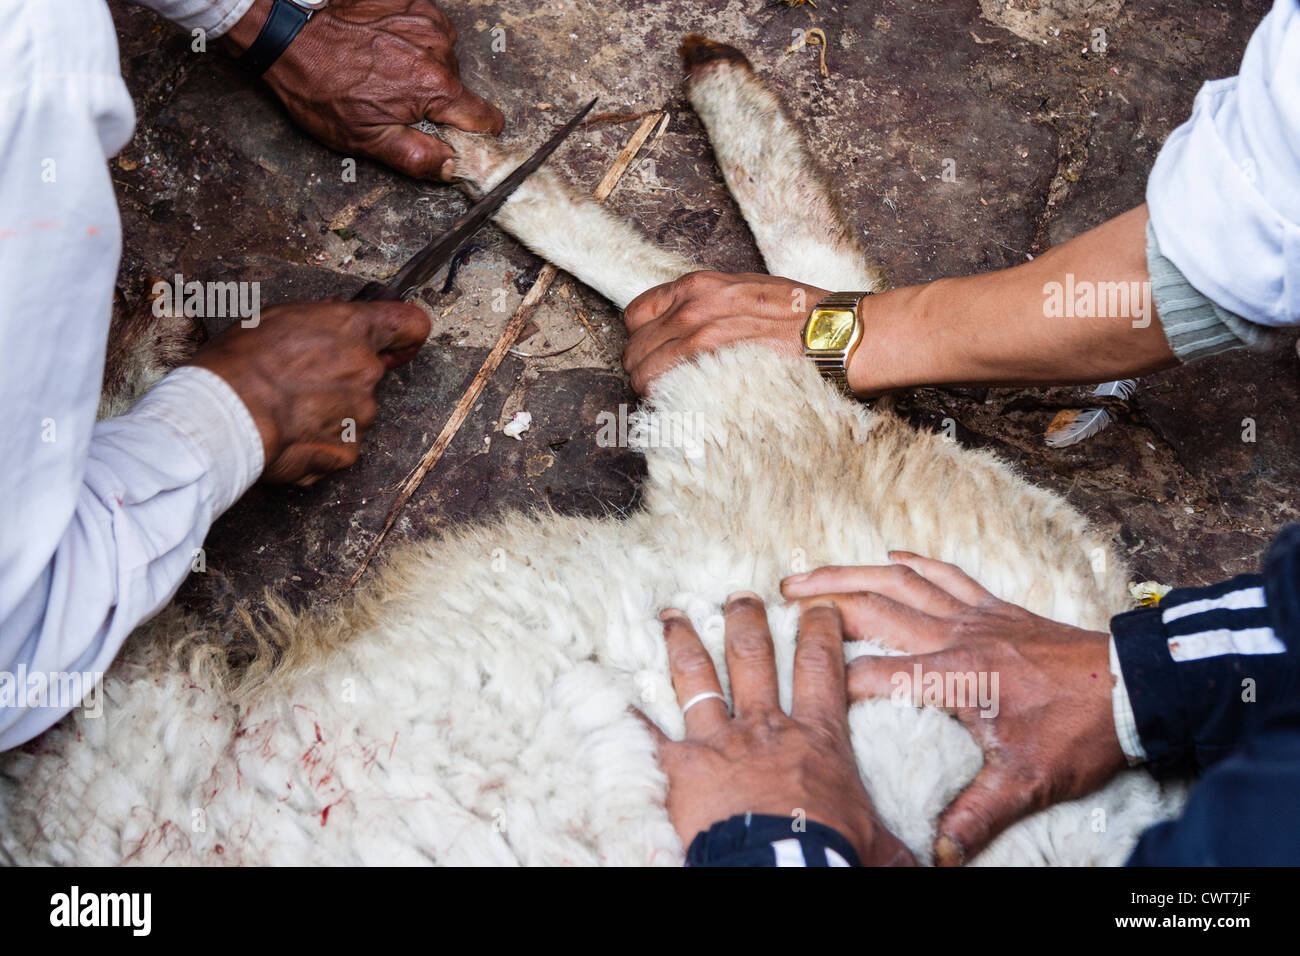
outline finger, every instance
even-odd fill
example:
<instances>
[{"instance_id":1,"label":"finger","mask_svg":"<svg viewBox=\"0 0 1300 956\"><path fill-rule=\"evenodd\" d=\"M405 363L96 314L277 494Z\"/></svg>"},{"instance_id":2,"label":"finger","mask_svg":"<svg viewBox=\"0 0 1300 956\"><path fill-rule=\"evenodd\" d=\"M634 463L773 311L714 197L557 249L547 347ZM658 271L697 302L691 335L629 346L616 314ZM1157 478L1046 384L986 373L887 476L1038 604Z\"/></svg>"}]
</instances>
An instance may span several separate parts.
<instances>
[{"instance_id":1,"label":"finger","mask_svg":"<svg viewBox=\"0 0 1300 956\"><path fill-rule=\"evenodd\" d=\"M675 298L676 281L661 284L644 291L633 299L624 309L624 320L630 334L638 329L659 318L672 306Z\"/></svg>"},{"instance_id":2,"label":"finger","mask_svg":"<svg viewBox=\"0 0 1300 956\"><path fill-rule=\"evenodd\" d=\"M951 626L944 620L930 615L875 592L855 592L847 594L830 594L801 599L796 603L802 609L816 602L829 600L838 607L843 618L845 635L850 639L859 640L868 639L878 641L889 647L911 654L929 653L949 647L953 642Z\"/></svg>"},{"instance_id":3,"label":"finger","mask_svg":"<svg viewBox=\"0 0 1300 956\"><path fill-rule=\"evenodd\" d=\"M981 851L1001 832L1035 808L1034 788L1026 785L1026 781L986 758L986 763L974 780L953 801L940 817L934 846L937 864L944 866L961 865Z\"/></svg>"},{"instance_id":4,"label":"finger","mask_svg":"<svg viewBox=\"0 0 1300 956\"><path fill-rule=\"evenodd\" d=\"M355 462L357 455L356 445L341 446L322 443L296 443L288 448L273 462L268 466L263 475L264 480L274 483L291 483L306 487L328 474L349 466Z\"/></svg>"},{"instance_id":5,"label":"finger","mask_svg":"<svg viewBox=\"0 0 1300 956\"><path fill-rule=\"evenodd\" d=\"M800 721L813 722L847 736L848 732L843 627L840 611L832 602L820 598L820 603L811 604L801 610L794 664L793 695L791 715Z\"/></svg>"},{"instance_id":6,"label":"finger","mask_svg":"<svg viewBox=\"0 0 1300 956\"><path fill-rule=\"evenodd\" d=\"M643 369L649 357L659 351L666 345L682 346L681 338L689 331L686 327L672 319L673 313L668 313L657 321L642 326L630 334L624 348L622 358L625 370L635 378L638 371ZM658 357L663 358L667 353Z\"/></svg>"},{"instance_id":7,"label":"finger","mask_svg":"<svg viewBox=\"0 0 1300 956\"><path fill-rule=\"evenodd\" d=\"M903 656L862 655L847 663L847 689L849 699L855 702L866 699L888 697L895 697L902 690L906 692L905 702L912 703L911 680L914 656ZM903 685L899 675L909 683Z\"/></svg>"},{"instance_id":8,"label":"finger","mask_svg":"<svg viewBox=\"0 0 1300 956\"><path fill-rule=\"evenodd\" d=\"M673 743L651 718L638 708L632 707L630 711L644 726L652 738L657 752L661 753Z\"/></svg>"},{"instance_id":9,"label":"finger","mask_svg":"<svg viewBox=\"0 0 1300 956\"><path fill-rule=\"evenodd\" d=\"M788 598L800 598L821 594L866 591L876 592L915 609L934 615L949 616L967 608L966 604L909 566L900 563L886 566L826 566L809 573L785 578L781 583L782 593Z\"/></svg>"},{"instance_id":10,"label":"finger","mask_svg":"<svg viewBox=\"0 0 1300 956\"><path fill-rule=\"evenodd\" d=\"M726 624L726 661L731 684L734 712L738 716L747 713L776 710L780 708L774 650L767 619L765 606L757 594L741 592L729 597L724 608Z\"/></svg>"},{"instance_id":11,"label":"finger","mask_svg":"<svg viewBox=\"0 0 1300 956\"><path fill-rule=\"evenodd\" d=\"M644 395L653 394L654 384L658 378L679 363L690 360L692 353L686 338L668 338L668 339L643 358L633 364L628 364L625 359L625 365L634 388L639 393Z\"/></svg>"},{"instance_id":12,"label":"finger","mask_svg":"<svg viewBox=\"0 0 1300 956\"><path fill-rule=\"evenodd\" d=\"M374 159L411 177L429 180L449 180L454 174L454 162L444 174L444 164L452 162L453 150L435 136L402 124L396 124L376 129L362 144L365 152Z\"/></svg>"},{"instance_id":13,"label":"finger","mask_svg":"<svg viewBox=\"0 0 1300 956\"><path fill-rule=\"evenodd\" d=\"M390 361L390 368L396 359L404 355L413 356L424 343L431 329L429 316L419 306L404 302L382 302L357 306L365 310L368 322L367 333L367 343L376 354L381 354Z\"/></svg>"},{"instance_id":14,"label":"finger","mask_svg":"<svg viewBox=\"0 0 1300 956\"><path fill-rule=\"evenodd\" d=\"M978 606L997 601L995 597L962 570L955 565L903 551L889 551L891 561L909 567L925 578L933 582L947 592L967 604Z\"/></svg>"},{"instance_id":15,"label":"finger","mask_svg":"<svg viewBox=\"0 0 1300 956\"><path fill-rule=\"evenodd\" d=\"M712 661L699 639L692 624L680 611L669 609L662 614L671 678L679 703L684 709L685 726L688 737L706 736L726 723L729 716L725 702L717 698L706 699L687 707L698 694L709 692L721 693L721 687Z\"/></svg>"},{"instance_id":16,"label":"finger","mask_svg":"<svg viewBox=\"0 0 1300 956\"><path fill-rule=\"evenodd\" d=\"M461 86L457 95L450 99L441 99L426 112L426 118L434 122L449 125L468 132L498 135L504 127L504 115L498 108L483 98Z\"/></svg>"}]
</instances>

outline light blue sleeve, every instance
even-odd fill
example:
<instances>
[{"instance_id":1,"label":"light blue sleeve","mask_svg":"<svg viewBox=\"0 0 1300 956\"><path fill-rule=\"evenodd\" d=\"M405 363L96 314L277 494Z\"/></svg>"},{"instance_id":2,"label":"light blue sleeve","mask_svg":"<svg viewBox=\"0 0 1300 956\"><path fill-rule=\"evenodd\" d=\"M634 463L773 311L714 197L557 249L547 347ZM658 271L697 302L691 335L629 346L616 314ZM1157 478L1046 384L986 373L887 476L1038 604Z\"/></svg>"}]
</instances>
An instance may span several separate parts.
<instances>
[{"instance_id":1,"label":"light blue sleeve","mask_svg":"<svg viewBox=\"0 0 1300 956\"><path fill-rule=\"evenodd\" d=\"M1229 312L1264 326L1300 325L1300 65L1300 0L1278 0L1251 37L1237 77L1209 82L1198 93L1191 118L1171 134L1160 152L1148 182L1147 197L1151 222L1161 251L1195 289Z\"/></svg>"}]
</instances>

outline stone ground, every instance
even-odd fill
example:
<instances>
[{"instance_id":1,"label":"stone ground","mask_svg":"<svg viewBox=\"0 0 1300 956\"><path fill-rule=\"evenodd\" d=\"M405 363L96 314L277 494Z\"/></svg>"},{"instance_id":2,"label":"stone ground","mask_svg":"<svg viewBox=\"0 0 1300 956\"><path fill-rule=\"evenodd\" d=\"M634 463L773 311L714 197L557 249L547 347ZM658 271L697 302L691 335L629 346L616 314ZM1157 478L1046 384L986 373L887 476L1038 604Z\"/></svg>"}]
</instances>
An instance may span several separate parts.
<instances>
[{"instance_id":1,"label":"stone ground","mask_svg":"<svg viewBox=\"0 0 1300 956\"><path fill-rule=\"evenodd\" d=\"M669 128L609 201L658 240L718 269L762 269L746 228L723 185L699 123L684 100L675 46L687 31L737 44L786 97L879 258L901 284L1010 266L1143 201L1145 178L1166 135L1184 119L1203 80L1233 74L1251 31L1270 5L1263 0L1234 3L1099 0L884 0L788 6L755 1L446 0L445 9L457 27L463 75L508 115L508 135L534 144L591 95L608 111L671 110ZM367 279L387 275L465 207L455 190L408 180L361 160L355 182L343 182L340 157L295 130L269 95L214 53L192 55L187 37L143 11L114 0L124 70L140 115L135 139L112 164L127 236L118 289L123 308L139 307L154 276L261 281L265 304L351 293ZM1083 444L1053 451L1041 439L1052 413L1038 403L1072 393L1063 390L915 391L900 400L903 414L927 428L953 418L962 443L996 448L1034 481L1061 492L1115 537L1141 578L1200 584L1253 568L1273 531L1300 516L1300 435L1291 418L1300 401L1297 355L1292 341L1268 356L1235 356L1146 378L1127 419ZM490 226L446 293L439 278L422 296L435 322L434 342L381 386L381 415L355 468L309 489L256 487L209 535L206 574L192 575L181 596L195 610L224 613L275 588L296 603L325 601L337 594L382 523L396 487L435 436L541 264L517 242ZM445 457L405 509L387 545L512 508L547 507L570 513L611 514L634 506L643 465L629 450L598 447L596 415L636 401L618 362L624 333L616 310L576 280L561 277L513 355L499 369ZM634 126L607 123L576 135L553 159L578 183L594 186ZM821 76L816 46L788 52L796 31L824 30L828 78ZM520 407L535 417L523 442L504 437L499 428ZM1091 47L1095 29L1105 30L1105 51ZM1242 441L1246 419L1254 421L1255 442ZM948 159L955 161L956 182L941 177Z\"/></svg>"}]
</instances>

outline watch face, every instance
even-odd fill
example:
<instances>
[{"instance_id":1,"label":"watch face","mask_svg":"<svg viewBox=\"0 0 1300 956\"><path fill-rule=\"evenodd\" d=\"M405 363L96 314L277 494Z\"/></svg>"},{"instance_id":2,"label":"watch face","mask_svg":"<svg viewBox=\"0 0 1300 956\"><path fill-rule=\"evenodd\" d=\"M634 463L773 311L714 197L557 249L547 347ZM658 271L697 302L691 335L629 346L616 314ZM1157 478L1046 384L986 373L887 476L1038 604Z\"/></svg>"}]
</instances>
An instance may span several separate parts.
<instances>
[{"instance_id":1,"label":"watch face","mask_svg":"<svg viewBox=\"0 0 1300 956\"><path fill-rule=\"evenodd\" d=\"M329 0L290 0L296 5L302 8L312 11L318 11L329 5Z\"/></svg>"},{"instance_id":2,"label":"watch face","mask_svg":"<svg viewBox=\"0 0 1300 956\"><path fill-rule=\"evenodd\" d=\"M855 314L852 310L830 309L817 309L813 313L805 328L805 347L810 350L821 351L838 351L847 348L852 336L855 323Z\"/></svg>"}]
</instances>

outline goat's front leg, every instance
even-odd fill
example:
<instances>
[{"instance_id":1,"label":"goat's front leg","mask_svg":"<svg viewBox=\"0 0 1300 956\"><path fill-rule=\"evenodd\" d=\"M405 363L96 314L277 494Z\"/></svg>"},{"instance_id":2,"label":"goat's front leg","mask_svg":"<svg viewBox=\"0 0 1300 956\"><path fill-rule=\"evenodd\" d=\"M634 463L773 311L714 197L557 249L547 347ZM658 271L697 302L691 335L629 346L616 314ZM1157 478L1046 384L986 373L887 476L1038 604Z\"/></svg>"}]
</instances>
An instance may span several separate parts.
<instances>
[{"instance_id":1,"label":"goat's front leg","mask_svg":"<svg viewBox=\"0 0 1300 956\"><path fill-rule=\"evenodd\" d=\"M497 214L495 221L540 256L592 287L621 309L642 291L700 268L677 253L657 247L634 226L606 210L591 197L580 194L553 171L543 167L522 183ZM492 138L443 127L438 132L456 151L456 174L480 192L491 188L526 158L526 153L508 148Z\"/></svg>"}]
</instances>

